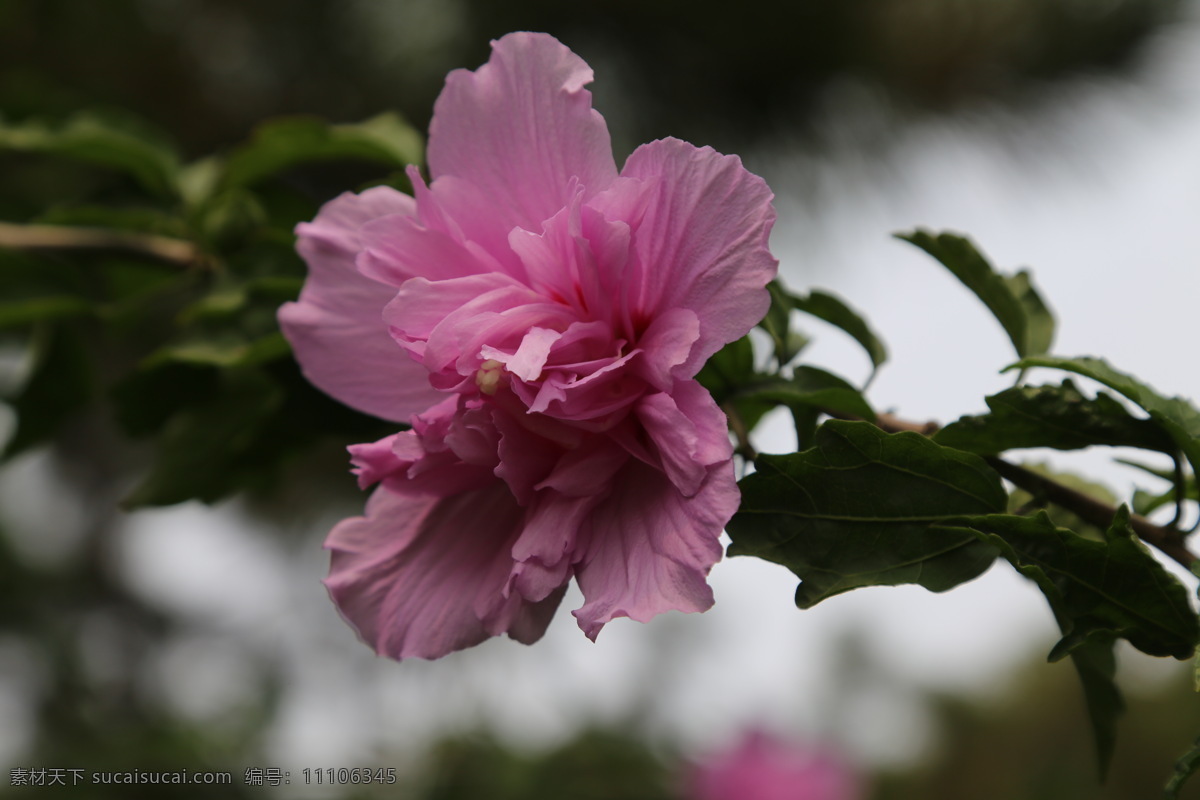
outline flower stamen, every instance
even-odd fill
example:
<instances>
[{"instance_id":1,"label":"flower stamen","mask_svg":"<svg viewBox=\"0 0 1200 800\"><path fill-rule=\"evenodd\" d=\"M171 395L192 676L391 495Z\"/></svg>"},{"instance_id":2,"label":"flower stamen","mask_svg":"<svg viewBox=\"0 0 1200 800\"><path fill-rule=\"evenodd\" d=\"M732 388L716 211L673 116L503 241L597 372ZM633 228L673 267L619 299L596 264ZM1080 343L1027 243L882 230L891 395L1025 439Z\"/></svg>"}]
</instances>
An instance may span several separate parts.
<instances>
[{"instance_id":1,"label":"flower stamen","mask_svg":"<svg viewBox=\"0 0 1200 800\"><path fill-rule=\"evenodd\" d=\"M502 363L493 359L488 359L482 363L475 377L475 382L480 391L484 394L491 396L495 394L503 377L504 368Z\"/></svg>"}]
</instances>

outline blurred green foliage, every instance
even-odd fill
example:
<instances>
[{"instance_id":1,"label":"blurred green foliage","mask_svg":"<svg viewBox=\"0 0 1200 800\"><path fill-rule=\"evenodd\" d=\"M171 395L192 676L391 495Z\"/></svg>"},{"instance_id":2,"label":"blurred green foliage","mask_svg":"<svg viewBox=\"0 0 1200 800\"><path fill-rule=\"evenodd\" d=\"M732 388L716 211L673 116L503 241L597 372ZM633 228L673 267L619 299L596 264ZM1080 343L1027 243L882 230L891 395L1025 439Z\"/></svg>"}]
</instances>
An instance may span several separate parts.
<instances>
[{"instance_id":1,"label":"blurred green foliage","mask_svg":"<svg viewBox=\"0 0 1200 800\"><path fill-rule=\"evenodd\" d=\"M393 107L424 129L445 72L485 61L488 40L514 30L545 30L567 42L605 76L595 90L622 102L598 104L615 128L620 151L652 138L673 135L731 151L766 137L790 136L828 108L828 93L851 82L879 92L905 108L949 110L979 98L1017 99L1053 79L1094 71L1129 69L1147 38L1176 17L1184 0L1116 0L1097 4L1066 0L846 0L836 3L753 0L732 6L723 0L667 0L651 4L620 0L599 5L562 3L555 0L305 0L114 0L83 4L69 0L4 0L0 5L0 109L17 118L99 105L133 109L180 137L191 157L238 140L252 124L265 117L305 112L351 122Z\"/></svg>"}]
</instances>

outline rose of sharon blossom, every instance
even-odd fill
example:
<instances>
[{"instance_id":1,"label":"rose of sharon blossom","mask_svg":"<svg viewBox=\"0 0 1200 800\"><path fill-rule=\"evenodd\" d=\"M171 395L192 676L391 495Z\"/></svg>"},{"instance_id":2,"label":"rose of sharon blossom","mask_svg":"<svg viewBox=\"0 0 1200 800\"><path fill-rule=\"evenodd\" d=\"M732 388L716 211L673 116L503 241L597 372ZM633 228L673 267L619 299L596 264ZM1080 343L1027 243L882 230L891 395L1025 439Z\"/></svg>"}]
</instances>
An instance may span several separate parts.
<instances>
[{"instance_id":1,"label":"rose of sharon blossom","mask_svg":"<svg viewBox=\"0 0 1200 800\"><path fill-rule=\"evenodd\" d=\"M787 742L760 731L750 731L737 746L693 767L686 782L685 793L686 800L856 800L861 797L859 781L848 766L828 752L807 749Z\"/></svg>"},{"instance_id":2,"label":"rose of sharon blossom","mask_svg":"<svg viewBox=\"0 0 1200 800\"><path fill-rule=\"evenodd\" d=\"M410 425L412 429L350 450L361 487L377 485L362 516L342 521L328 536L332 567L326 584L341 613L381 655L435 658L502 633L529 644L541 636L573 576L587 601L573 614L591 639L615 616L645 621L666 610L703 611L714 602L705 576L722 553L717 538L739 503L725 416L693 377L713 352L746 333L765 313L776 262L767 249L772 193L735 158L669 138L638 147L618 174L604 120L590 105L591 68L547 34L513 33L495 42L489 62L477 70L451 72L436 105L428 144L429 185L410 167L415 199L385 187L339 196L296 231L310 274L298 301L282 307L279 320L307 377L319 388L360 411Z\"/></svg>"}]
</instances>

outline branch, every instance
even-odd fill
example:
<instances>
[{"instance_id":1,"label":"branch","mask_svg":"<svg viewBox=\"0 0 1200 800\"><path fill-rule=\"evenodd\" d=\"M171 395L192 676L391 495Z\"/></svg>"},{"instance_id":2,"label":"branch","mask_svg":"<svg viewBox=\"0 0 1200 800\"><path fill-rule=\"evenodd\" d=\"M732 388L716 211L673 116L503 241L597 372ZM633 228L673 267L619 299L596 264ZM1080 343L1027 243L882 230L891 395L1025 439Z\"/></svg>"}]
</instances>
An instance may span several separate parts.
<instances>
[{"instance_id":1,"label":"branch","mask_svg":"<svg viewBox=\"0 0 1200 800\"><path fill-rule=\"evenodd\" d=\"M1054 504L1071 511L1085 521L1102 529L1108 528L1117 512L1114 507L1044 476L995 456L984 458L1000 475L1014 484ZM1137 535L1186 568L1190 568L1198 558L1187 549L1182 535L1175 529L1158 525L1139 515L1131 514L1129 523Z\"/></svg>"},{"instance_id":2,"label":"branch","mask_svg":"<svg viewBox=\"0 0 1200 800\"><path fill-rule=\"evenodd\" d=\"M1085 521L1102 529L1108 528L1117 513L1116 508L1070 487L996 456L987 456L984 460L1004 478L1013 484L1056 505L1072 512ZM1160 526L1139 515L1131 514L1130 523L1137 536L1189 570L1198 559L1187 547L1182 533L1173 527ZM878 415L875 425L889 433L908 431L930 436L940 428L935 422L916 423L886 413ZM827 410L824 412L836 418L850 418Z\"/></svg>"},{"instance_id":3,"label":"branch","mask_svg":"<svg viewBox=\"0 0 1200 800\"><path fill-rule=\"evenodd\" d=\"M29 224L29 225L0 222L0 247L21 250L74 250L83 249L131 251L180 266L189 266L200 261L201 254L192 242L158 235L97 228Z\"/></svg>"}]
</instances>

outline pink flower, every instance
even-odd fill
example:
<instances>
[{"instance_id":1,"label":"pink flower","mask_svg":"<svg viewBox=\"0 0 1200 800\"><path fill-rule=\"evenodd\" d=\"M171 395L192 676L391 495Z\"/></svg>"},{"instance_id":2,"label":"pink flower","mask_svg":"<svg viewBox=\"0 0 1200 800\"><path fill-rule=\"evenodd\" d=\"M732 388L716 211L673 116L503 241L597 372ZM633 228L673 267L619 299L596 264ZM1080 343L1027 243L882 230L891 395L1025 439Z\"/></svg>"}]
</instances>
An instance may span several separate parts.
<instances>
[{"instance_id":1,"label":"pink flower","mask_svg":"<svg viewBox=\"0 0 1200 800\"><path fill-rule=\"evenodd\" d=\"M431 184L410 168L416 199L383 187L336 198L296 232L311 273L298 302L283 306L279 319L309 380L339 400L370 414L411 425L411 430L350 449L361 487L378 484L362 516L345 520L328 535L332 571L325 583L342 614L381 655L435 658L503 633L528 644L541 637L572 576L587 600L574 614L589 638L618 615L643 621L670 609L702 612L714 602L705 576L722 553L717 537L739 503L725 416L693 377L713 352L747 332L765 314L776 263L766 246L774 216L769 188L735 158L669 138L638 147L618 175L604 119L590 105L591 69L548 34L512 33L495 42L490 61L476 71L453 71L435 107L428 150Z\"/></svg>"},{"instance_id":2,"label":"pink flower","mask_svg":"<svg viewBox=\"0 0 1200 800\"><path fill-rule=\"evenodd\" d=\"M861 796L857 778L843 762L827 752L799 747L760 731L752 731L745 735L737 747L720 754L693 768L688 777L685 795L689 800L853 800Z\"/></svg>"}]
</instances>

